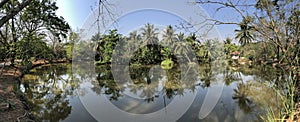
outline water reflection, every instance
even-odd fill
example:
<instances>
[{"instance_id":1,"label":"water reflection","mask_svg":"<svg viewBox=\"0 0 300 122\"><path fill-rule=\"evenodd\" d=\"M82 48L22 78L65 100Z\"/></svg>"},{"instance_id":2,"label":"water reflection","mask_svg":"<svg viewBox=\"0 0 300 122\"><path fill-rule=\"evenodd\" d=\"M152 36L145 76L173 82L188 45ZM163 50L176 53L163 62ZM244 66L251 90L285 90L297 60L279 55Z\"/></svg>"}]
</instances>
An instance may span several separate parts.
<instances>
[{"instance_id":1,"label":"water reflection","mask_svg":"<svg viewBox=\"0 0 300 122\"><path fill-rule=\"evenodd\" d=\"M72 73L70 70L69 64L64 66L46 66L37 68L33 70L28 74L24 76L21 89L24 93L25 97L28 99L29 103L32 108L33 113L37 118L41 118L45 120L55 121L59 121L65 119L71 112L72 106L69 105L69 101L68 96L74 96L74 90L78 88L79 85L71 81L73 80Z\"/></svg>"},{"instance_id":2,"label":"water reflection","mask_svg":"<svg viewBox=\"0 0 300 122\"><path fill-rule=\"evenodd\" d=\"M236 101L237 102L239 107L246 113L248 113L252 112L252 109L254 106L253 102L250 99L248 95L247 97L247 93L250 89L251 90L249 86L243 83L238 83L237 88L234 89L234 93L232 97L232 99Z\"/></svg>"},{"instance_id":3,"label":"water reflection","mask_svg":"<svg viewBox=\"0 0 300 122\"><path fill-rule=\"evenodd\" d=\"M20 88L29 102L33 112L36 117L41 120L58 121L70 121L74 120L91 121L95 121L91 115L86 111L78 98L79 95L84 96L87 94L95 95L93 97L105 96L116 106L124 111L140 114L149 113L164 109L168 112L165 108L175 97L183 96L189 94L195 94L197 90L197 96L190 108L178 121L241 121L248 119L252 121L259 120L259 115L265 112L261 109L266 106L278 107L278 98L271 88L266 85L267 82L276 82L285 77L284 73L278 71L268 67L228 67L222 71L216 71L209 65L202 65L198 67L184 67L186 72L182 72L180 66L177 66L171 70L164 70L157 66L125 67L129 69L129 78L124 80L121 85L116 83L111 71L110 66L99 66L94 69L97 74L89 74L87 70L77 67L78 71L74 73L71 64L62 64L58 65L46 66L36 68L30 71L30 73L25 75L22 81ZM198 114L208 89L217 89L221 82L225 82L226 86L223 91L221 98L216 106L210 114L202 120L199 120ZM83 87L84 83L83 80L90 78L92 87ZM197 74L197 77L191 77L193 74ZM221 77L221 80L216 77Z\"/></svg>"}]
</instances>

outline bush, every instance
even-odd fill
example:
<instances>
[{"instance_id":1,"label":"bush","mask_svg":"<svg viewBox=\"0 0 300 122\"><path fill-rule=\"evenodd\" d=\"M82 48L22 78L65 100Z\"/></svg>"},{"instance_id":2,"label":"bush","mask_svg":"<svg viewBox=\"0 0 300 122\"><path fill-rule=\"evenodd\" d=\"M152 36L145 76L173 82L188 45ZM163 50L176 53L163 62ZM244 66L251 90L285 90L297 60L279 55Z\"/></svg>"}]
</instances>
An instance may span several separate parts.
<instances>
[{"instance_id":1,"label":"bush","mask_svg":"<svg viewBox=\"0 0 300 122\"><path fill-rule=\"evenodd\" d=\"M162 60L161 65L162 69L172 69L173 65L174 67L174 63L171 59L167 59L163 61Z\"/></svg>"}]
</instances>

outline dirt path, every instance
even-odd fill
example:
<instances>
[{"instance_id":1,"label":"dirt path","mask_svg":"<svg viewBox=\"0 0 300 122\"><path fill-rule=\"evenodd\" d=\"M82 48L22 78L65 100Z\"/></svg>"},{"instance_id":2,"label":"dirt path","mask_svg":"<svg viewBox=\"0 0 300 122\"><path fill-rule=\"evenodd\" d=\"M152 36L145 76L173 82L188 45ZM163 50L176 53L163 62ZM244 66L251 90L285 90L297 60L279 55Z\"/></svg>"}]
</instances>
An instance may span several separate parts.
<instances>
[{"instance_id":1,"label":"dirt path","mask_svg":"<svg viewBox=\"0 0 300 122\"><path fill-rule=\"evenodd\" d=\"M22 94L18 93L15 93L19 90L16 90L15 86L20 82L21 78L24 73L21 71L25 71L23 67L0 66L0 122L4 122L27 121L33 121L34 117L30 114L29 110L30 108L26 103L26 102ZM50 62L42 60L37 60L39 61L32 62L32 67L29 69L39 66L47 64ZM65 60L55 60L57 61L53 61L53 63L63 63L68 62Z\"/></svg>"}]
</instances>

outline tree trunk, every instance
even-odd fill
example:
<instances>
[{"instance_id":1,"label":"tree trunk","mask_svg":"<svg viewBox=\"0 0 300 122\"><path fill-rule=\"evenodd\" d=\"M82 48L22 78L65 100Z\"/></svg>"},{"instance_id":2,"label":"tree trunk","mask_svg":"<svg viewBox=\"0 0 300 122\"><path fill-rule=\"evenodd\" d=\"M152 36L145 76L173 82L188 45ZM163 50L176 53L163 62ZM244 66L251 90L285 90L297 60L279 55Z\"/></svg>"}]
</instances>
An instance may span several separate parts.
<instances>
[{"instance_id":1,"label":"tree trunk","mask_svg":"<svg viewBox=\"0 0 300 122\"><path fill-rule=\"evenodd\" d=\"M12 37L13 41L12 40L12 45L11 49L12 47L11 54L11 66L14 66L14 63L16 54L16 50L15 47L16 49L16 44L17 40L16 35L14 23L14 18L13 16L11 20L12 24L12 28L11 29L12 33Z\"/></svg>"}]
</instances>

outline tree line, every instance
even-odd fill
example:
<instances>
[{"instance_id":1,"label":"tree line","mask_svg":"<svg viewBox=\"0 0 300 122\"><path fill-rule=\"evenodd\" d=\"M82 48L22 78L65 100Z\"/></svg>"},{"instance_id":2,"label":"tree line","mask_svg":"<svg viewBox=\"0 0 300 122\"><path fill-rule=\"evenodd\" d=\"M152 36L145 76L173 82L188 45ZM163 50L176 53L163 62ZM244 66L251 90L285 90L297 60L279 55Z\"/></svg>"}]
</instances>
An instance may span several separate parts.
<instances>
[{"instance_id":1,"label":"tree line","mask_svg":"<svg viewBox=\"0 0 300 122\"><path fill-rule=\"evenodd\" d=\"M188 62L197 61L201 63L208 63L211 61L215 60L219 57L221 57L221 54L216 53L216 50L220 50L223 48L216 48L220 42L216 39L207 40L203 41L197 39L197 35L193 33L186 35L183 33L177 33L173 26L169 25L162 32L162 36L160 39L158 36L160 32L154 25L148 23L142 28L136 31L130 32L128 36L124 36L116 31L118 30L111 30L105 35L96 34L91 38L91 42L97 43L95 47L96 52L95 59L97 63L102 64L112 63L112 57L113 53L117 53L119 55L129 59L131 64L142 64L146 65L153 64L159 64L165 60L171 60L174 62L178 62L179 59ZM117 50L116 48L123 48ZM115 47L119 44L119 47ZM191 56L192 53L195 56Z\"/></svg>"}]
</instances>

